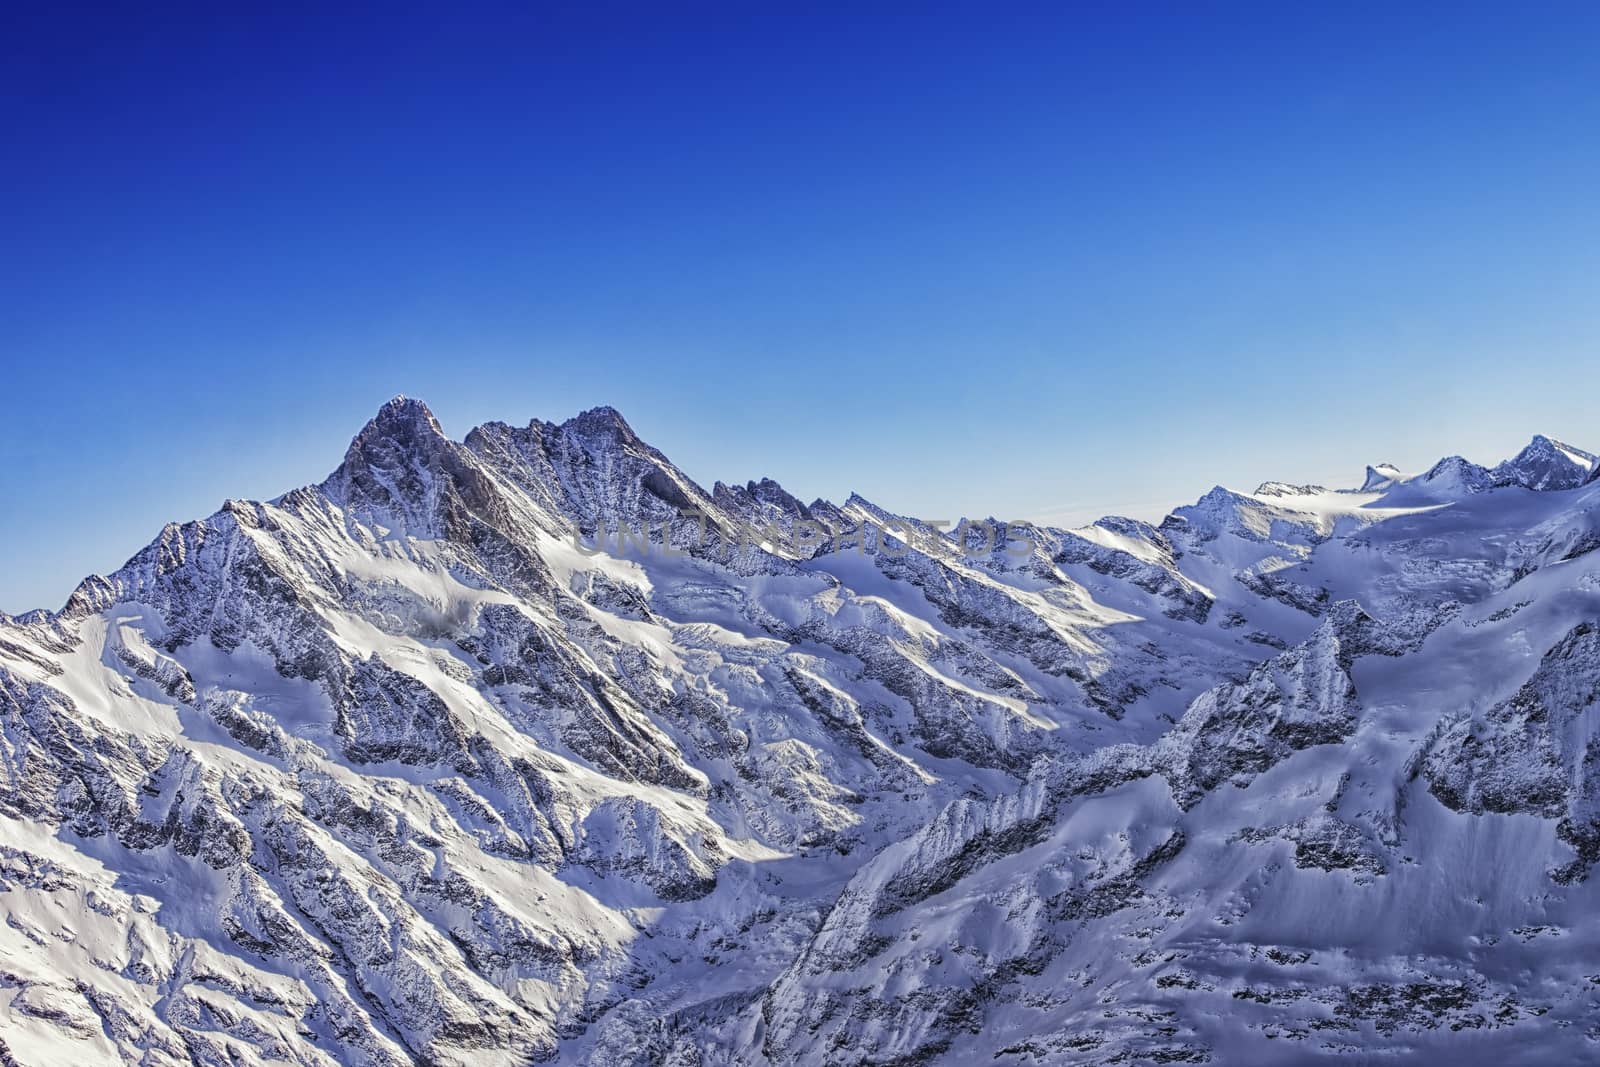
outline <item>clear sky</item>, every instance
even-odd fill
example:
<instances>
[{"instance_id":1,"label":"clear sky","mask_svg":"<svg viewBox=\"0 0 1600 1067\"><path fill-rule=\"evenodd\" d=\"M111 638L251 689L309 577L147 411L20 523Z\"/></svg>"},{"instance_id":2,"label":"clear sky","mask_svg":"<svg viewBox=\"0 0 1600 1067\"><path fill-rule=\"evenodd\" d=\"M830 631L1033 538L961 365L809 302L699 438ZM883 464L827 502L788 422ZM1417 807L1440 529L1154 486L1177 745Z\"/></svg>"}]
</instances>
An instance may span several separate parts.
<instances>
[{"instance_id":1,"label":"clear sky","mask_svg":"<svg viewBox=\"0 0 1600 1067\"><path fill-rule=\"evenodd\" d=\"M1274 4L936 5L599 5L585 15L498 12L238 17L219 7L5 14L0 40L0 610L59 606L83 574L113 570L170 520L209 515L226 496L267 497L326 475L364 420L395 392L423 397L457 438L480 421L560 417L608 403L702 483L773 475L804 498L861 493L893 509L934 519L968 514L1083 520L1107 511L1153 516L1220 483L1247 489L1265 478L1354 484L1368 461L1420 467L1451 451L1492 462L1541 432L1597 449L1600 372L1600 5Z\"/></svg>"}]
</instances>

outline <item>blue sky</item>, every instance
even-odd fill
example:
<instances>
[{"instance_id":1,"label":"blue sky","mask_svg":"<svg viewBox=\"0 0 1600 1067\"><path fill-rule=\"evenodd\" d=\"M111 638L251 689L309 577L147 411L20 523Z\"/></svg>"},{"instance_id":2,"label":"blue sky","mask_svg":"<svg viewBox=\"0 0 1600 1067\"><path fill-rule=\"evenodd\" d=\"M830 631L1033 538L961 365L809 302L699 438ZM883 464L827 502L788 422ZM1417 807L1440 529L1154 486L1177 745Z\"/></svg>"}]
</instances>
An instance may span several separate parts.
<instances>
[{"instance_id":1,"label":"blue sky","mask_svg":"<svg viewBox=\"0 0 1600 1067\"><path fill-rule=\"evenodd\" d=\"M1245 489L1266 478L1352 483L1368 461L1421 467L1448 451L1493 461L1540 431L1595 449L1600 317L1600 7L1504 5L1172 5L842 6L766 14L753 5L601 6L585 14L224 15L220 10L7 16L0 66L6 161L0 172L0 499L0 610L59 605L82 574L113 570L169 521L210 514L226 496L265 497L322 478L368 415L395 392L424 397L456 437L485 419L557 418L609 403L701 482L775 476L801 496L863 494L903 513L1085 519L1107 511L1154 515L1221 482Z\"/></svg>"}]
</instances>

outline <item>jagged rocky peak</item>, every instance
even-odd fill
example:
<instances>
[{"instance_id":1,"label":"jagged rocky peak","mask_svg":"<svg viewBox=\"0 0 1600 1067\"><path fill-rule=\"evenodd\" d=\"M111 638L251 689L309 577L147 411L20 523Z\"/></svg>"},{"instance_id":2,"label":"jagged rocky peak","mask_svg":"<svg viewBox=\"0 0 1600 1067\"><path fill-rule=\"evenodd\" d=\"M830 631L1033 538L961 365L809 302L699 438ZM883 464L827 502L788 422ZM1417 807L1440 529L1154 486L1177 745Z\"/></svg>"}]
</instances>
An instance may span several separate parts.
<instances>
[{"instance_id":1,"label":"jagged rocky peak","mask_svg":"<svg viewBox=\"0 0 1600 1067\"><path fill-rule=\"evenodd\" d=\"M472 448L451 440L423 401L399 395L385 404L354 438L340 467L315 489L353 516L399 533L424 538L442 537L453 540L469 537L474 525L485 524L506 533L520 521L511 517L516 508L506 497L489 467Z\"/></svg>"},{"instance_id":2,"label":"jagged rocky peak","mask_svg":"<svg viewBox=\"0 0 1600 1067\"><path fill-rule=\"evenodd\" d=\"M664 454L641 438L618 410L609 406L600 406L585 411L559 424L535 420L529 424L529 432L543 443L546 450L572 458L581 453L595 460L611 457L629 457L668 474L671 480L685 487L693 486L692 482L676 468ZM704 496L703 492L695 485L693 494Z\"/></svg>"},{"instance_id":3,"label":"jagged rocky peak","mask_svg":"<svg viewBox=\"0 0 1600 1067\"><path fill-rule=\"evenodd\" d=\"M525 427L516 427L499 420L487 422L469 432L465 441L470 448L475 440L511 437L523 443L532 442L544 447L555 448L559 442L580 443L590 451L603 451L621 446L637 446L654 455L660 455L641 439L618 410L609 406L599 406L584 411L562 422L548 421L536 418L530 420Z\"/></svg>"},{"instance_id":4,"label":"jagged rocky peak","mask_svg":"<svg viewBox=\"0 0 1600 1067\"><path fill-rule=\"evenodd\" d=\"M643 443L619 410L609 406L599 406L580 413L555 427L558 431L589 440L603 440L633 443Z\"/></svg>"},{"instance_id":5,"label":"jagged rocky peak","mask_svg":"<svg viewBox=\"0 0 1600 1067\"><path fill-rule=\"evenodd\" d=\"M897 513L875 503L856 492L852 491L842 505L836 509L825 503L820 507L813 505L813 512L820 520L830 524L842 524L848 526L865 526L884 531L918 531L922 536L930 533L934 530L925 520ZM892 535L899 538L900 532Z\"/></svg>"},{"instance_id":6,"label":"jagged rocky peak","mask_svg":"<svg viewBox=\"0 0 1600 1067\"><path fill-rule=\"evenodd\" d=\"M857 492L851 491L848 495L842 506L843 508L860 507L877 510L877 506Z\"/></svg>"},{"instance_id":7,"label":"jagged rocky peak","mask_svg":"<svg viewBox=\"0 0 1600 1067\"><path fill-rule=\"evenodd\" d=\"M747 521L776 521L783 525L796 520L813 518L812 509L785 490L781 484L768 476L756 481L752 480L741 486L715 482L711 497L721 507Z\"/></svg>"},{"instance_id":8,"label":"jagged rocky peak","mask_svg":"<svg viewBox=\"0 0 1600 1067\"><path fill-rule=\"evenodd\" d=\"M383 405L354 438L346 453L346 463L378 452L405 451L415 455L423 455L436 450L449 440L429 407L420 399L397 395Z\"/></svg>"},{"instance_id":9,"label":"jagged rocky peak","mask_svg":"<svg viewBox=\"0 0 1600 1067\"><path fill-rule=\"evenodd\" d=\"M60 614L64 619L71 620L84 618L106 609L115 601L116 591L108 579L97 574L89 576L82 580L67 600Z\"/></svg>"},{"instance_id":10,"label":"jagged rocky peak","mask_svg":"<svg viewBox=\"0 0 1600 1067\"><path fill-rule=\"evenodd\" d=\"M322 485L337 500L348 502L352 499L387 502L408 488L422 489L422 474L440 455L452 449L453 445L426 404L419 400L398 395L381 407L352 440L341 465Z\"/></svg>"},{"instance_id":11,"label":"jagged rocky peak","mask_svg":"<svg viewBox=\"0 0 1600 1067\"><path fill-rule=\"evenodd\" d=\"M1540 434L1534 436L1530 444L1515 456L1498 465L1492 473L1496 485L1518 485L1531 490L1558 490L1572 488L1585 483L1597 469L1597 458L1594 454Z\"/></svg>"}]
</instances>

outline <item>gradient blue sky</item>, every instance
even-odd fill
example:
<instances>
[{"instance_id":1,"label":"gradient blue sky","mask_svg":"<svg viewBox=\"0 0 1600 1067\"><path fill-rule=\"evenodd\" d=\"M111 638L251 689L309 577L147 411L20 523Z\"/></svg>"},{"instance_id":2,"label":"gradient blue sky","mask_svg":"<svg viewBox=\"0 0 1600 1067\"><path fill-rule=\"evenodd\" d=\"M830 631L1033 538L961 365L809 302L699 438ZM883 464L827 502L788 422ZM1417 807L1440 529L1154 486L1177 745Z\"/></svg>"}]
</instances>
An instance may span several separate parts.
<instances>
[{"instance_id":1,"label":"gradient blue sky","mask_svg":"<svg viewBox=\"0 0 1600 1067\"><path fill-rule=\"evenodd\" d=\"M773 475L802 496L864 494L904 513L1085 519L1107 511L1154 515L1220 482L1247 489L1266 478L1354 483L1369 460L1419 467L1450 451L1493 461L1540 431L1595 449L1600 322L1600 8L1592 4L1493 5L1102 5L898 7L606 5L584 14L229 15L221 9L5 15L0 41L0 352L6 374L0 400L0 610L59 605L84 573L114 569L169 521L212 513L225 496L265 497L323 477L376 406L397 391L425 398L455 437L485 419L560 418L608 402L701 482Z\"/></svg>"}]
</instances>

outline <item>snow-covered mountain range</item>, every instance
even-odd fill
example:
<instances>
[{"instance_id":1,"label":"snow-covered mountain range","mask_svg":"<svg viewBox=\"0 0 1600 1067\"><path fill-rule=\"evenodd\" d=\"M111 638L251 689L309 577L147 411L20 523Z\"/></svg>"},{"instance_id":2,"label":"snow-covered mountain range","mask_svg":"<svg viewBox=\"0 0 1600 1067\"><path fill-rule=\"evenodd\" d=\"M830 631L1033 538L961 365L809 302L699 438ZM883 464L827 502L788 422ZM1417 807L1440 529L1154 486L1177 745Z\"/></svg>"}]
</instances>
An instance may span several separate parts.
<instances>
[{"instance_id":1,"label":"snow-covered mountain range","mask_svg":"<svg viewBox=\"0 0 1600 1067\"><path fill-rule=\"evenodd\" d=\"M397 398L378 412L325 482L167 529L114 575L86 579L60 610L0 619L0 1064L733 1065L1415 1062L1556 1063L1600 1058L1600 710L1600 465L1591 453L1542 437L1494 468L1452 457L1415 476L1375 465L1357 490L1268 483L1247 494L1218 488L1156 525L1125 519L1029 532L1023 551L902 520L864 499L803 504L771 480L703 489L604 407L559 424L485 425L454 442L419 401ZM883 552L782 536L810 523L884 532ZM604 538L619 528L648 531L649 547Z\"/></svg>"}]
</instances>

